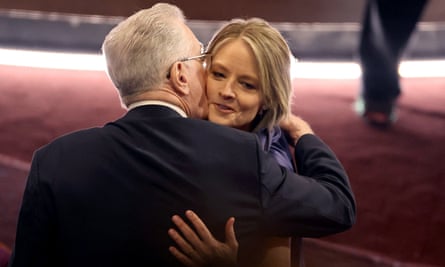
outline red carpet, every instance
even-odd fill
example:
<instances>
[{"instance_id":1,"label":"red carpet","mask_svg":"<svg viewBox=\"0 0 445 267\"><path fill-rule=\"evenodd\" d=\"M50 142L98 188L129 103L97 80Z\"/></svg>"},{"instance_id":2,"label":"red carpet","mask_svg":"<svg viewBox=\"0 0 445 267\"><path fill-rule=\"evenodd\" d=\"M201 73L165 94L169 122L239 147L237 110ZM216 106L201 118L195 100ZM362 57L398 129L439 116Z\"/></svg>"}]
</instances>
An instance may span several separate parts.
<instances>
[{"instance_id":1,"label":"red carpet","mask_svg":"<svg viewBox=\"0 0 445 267\"><path fill-rule=\"evenodd\" d=\"M333 148L348 171L358 204L358 222L350 231L318 241L309 239L305 248L307 266L415 266L428 265L445 266L444 246L445 228L445 148L445 78L403 79L404 93L400 100L397 123L387 131L372 129L353 113L352 104L359 88L359 80L295 80L294 112L310 122L315 132ZM100 125L123 114L115 90L104 73L98 72L52 70L0 66L0 155L0 240L11 247L13 241L16 218L27 171L34 150L57 136L77 129ZM409 262L414 265L402 265Z\"/></svg>"},{"instance_id":2,"label":"red carpet","mask_svg":"<svg viewBox=\"0 0 445 267\"><path fill-rule=\"evenodd\" d=\"M443 161L445 155L445 79L403 79L404 92L400 100L397 123L388 131L377 130L369 127L352 112L352 104L359 88L359 81L328 81L310 80L296 81L294 112L301 115L312 123L313 129L334 149L348 171L358 204L358 220L356 225L348 232L325 239L346 245L377 252L401 261L428 263L445 266L444 246L445 230L445 169Z\"/></svg>"}]
</instances>

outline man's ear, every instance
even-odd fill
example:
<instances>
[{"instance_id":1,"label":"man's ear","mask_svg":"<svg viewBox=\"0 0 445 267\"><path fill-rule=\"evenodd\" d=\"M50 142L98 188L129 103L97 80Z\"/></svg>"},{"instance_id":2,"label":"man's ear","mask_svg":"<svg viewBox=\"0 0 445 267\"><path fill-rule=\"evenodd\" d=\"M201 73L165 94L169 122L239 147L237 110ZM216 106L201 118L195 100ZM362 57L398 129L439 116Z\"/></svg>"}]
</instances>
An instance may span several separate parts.
<instances>
[{"instance_id":1,"label":"man's ear","mask_svg":"<svg viewBox=\"0 0 445 267\"><path fill-rule=\"evenodd\" d=\"M180 62L175 62L170 69L170 81L172 84L172 86L176 93L180 95L188 95L189 93L189 80L190 78L188 74L184 63L179 61Z\"/></svg>"}]
</instances>

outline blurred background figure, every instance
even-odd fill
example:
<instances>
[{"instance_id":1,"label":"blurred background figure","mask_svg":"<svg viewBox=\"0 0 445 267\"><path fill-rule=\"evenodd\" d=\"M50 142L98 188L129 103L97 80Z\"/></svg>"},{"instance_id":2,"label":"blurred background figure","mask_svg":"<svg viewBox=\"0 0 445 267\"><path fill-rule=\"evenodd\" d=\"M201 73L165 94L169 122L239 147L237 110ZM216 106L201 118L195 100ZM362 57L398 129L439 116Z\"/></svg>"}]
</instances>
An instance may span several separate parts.
<instances>
[{"instance_id":1,"label":"blurred background figure","mask_svg":"<svg viewBox=\"0 0 445 267\"><path fill-rule=\"evenodd\" d=\"M383 0L368 0L366 4L363 17L359 48L359 55L361 63L362 73L362 83L361 94L355 105L356 111L369 123L374 126L381 127L388 127L396 120L395 109L396 102L401 90L399 80L398 68L402 54L419 20L428 0L395 0L391 1Z\"/></svg>"}]
</instances>

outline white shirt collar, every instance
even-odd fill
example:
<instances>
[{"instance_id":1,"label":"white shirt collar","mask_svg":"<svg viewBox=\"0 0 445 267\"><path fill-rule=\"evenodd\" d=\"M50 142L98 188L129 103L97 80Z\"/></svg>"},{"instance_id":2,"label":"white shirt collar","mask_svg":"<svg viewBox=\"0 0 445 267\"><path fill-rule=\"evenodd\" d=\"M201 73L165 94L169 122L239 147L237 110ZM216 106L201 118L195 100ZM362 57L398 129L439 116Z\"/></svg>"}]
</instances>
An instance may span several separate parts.
<instances>
[{"instance_id":1,"label":"white shirt collar","mask_svg":"<svg viewBox=\"0 0 445 267\"><path fill-rule=\"evenodd\" d=\"M181 115L182 117L187 118L187 116L185 112L180 108L177 106L163 101L155 100L143 100L145 101L140 101L133 103L128 106L128 110L130 110L140 106L149 105L159 105L167 107L172 109Z\"/></svg>"}]
</instances>

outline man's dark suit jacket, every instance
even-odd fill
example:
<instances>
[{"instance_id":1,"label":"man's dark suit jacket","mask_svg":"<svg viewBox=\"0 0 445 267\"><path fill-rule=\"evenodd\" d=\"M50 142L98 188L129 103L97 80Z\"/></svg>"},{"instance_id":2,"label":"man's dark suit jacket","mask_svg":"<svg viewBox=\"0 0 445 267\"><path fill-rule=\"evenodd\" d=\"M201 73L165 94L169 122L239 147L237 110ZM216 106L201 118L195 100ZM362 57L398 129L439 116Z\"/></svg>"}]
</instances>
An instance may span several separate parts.
<instances>
[{"instance_id":1,"label":"man's dark suit jacket","mask_svg":"<svg viewBox=\"0 0 445 267\"><path fill-rule=\"evenodd\" d=\"M264 235L301 236L321 236L349 229L355 220L355 204L346 173L332 152L320 139L313 135L304 135L296 147L295 156L301 176L287 171L276 164L275 160L264 153L255 135L200 120L184 118L170 108L150 104L129 111L125 116L100 128L87 129L66 135L38 150L34 155L20 213L12 266L76 266L120 266L176 266L180 264L169 254L168 247L173 244L167 233L168 229L173 226L171 216L191 209L201 216L218 239L224 240L224 224L231 215L236 218L235 228L240 244L240 256L251 256L252 251Z\"/></svg>"}]
</instances>

